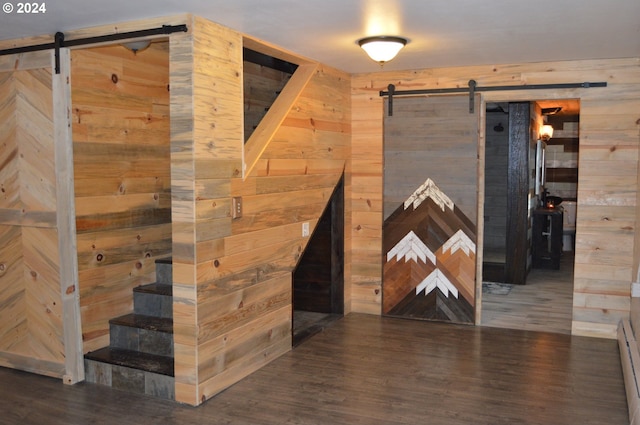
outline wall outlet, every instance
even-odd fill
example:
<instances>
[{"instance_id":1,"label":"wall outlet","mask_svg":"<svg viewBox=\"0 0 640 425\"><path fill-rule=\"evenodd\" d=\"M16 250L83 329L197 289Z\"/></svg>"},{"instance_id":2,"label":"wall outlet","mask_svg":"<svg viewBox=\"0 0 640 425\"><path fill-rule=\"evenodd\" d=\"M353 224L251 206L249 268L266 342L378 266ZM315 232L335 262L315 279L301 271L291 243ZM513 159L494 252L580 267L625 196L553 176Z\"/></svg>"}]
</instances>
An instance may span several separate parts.
<instances>
[{"instance_id":1,"label":"wall outlet","mask_svg":"<svg viewBox=\"0 0 640 425\"><path fill-rule=\"evenodd\" d=\"M303 224L302 222L302 236L304 237L308 237L310 233L309 224L308 222L304 222Z\"/></svg>"},{"instance_id":2,"label":"wall outlet","mask_svg":"<svg viewBox=\"0 0 640 425\"><path fill-rule=\"evenodd\" d=\"M233 197L232 200L232 218L235 219L242 217L242 197Z\"/></svg>"}]
</instances>

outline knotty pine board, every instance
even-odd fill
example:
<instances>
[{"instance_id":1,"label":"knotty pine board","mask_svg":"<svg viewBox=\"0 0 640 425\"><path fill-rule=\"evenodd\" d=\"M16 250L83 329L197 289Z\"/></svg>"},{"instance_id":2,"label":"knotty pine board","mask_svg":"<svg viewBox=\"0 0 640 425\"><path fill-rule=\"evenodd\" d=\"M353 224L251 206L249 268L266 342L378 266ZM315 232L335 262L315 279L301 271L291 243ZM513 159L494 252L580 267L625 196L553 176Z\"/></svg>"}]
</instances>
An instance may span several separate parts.
<instances>
[{"instance_id":1,"label":"knotty pine board","mask_svg":"<svg viewBox=\"0 0 640 425\"><path fill-rule=\"evenodd\" d=\"M57 213L58 194L57 189L55 144L66 141L55 139L54 91L50 52L4 56L0 66L0 122L2 150L0 154L0 185L3 191L0 200L0 288L0 365L62 378L65 373L65 354L61 270Z\"/></svg>"},{"instance_id":2,"label":"knotty pine board","mask_svg":"<svg viewBox=\"0 0 640 425\"><path fill-rule=\"evenodd\" d=\"M169 43L158 39L146 50L135 54L119 45L76 50L72 51L71 86L72 94L74 157L79 275L81 292L80 300L85 352L108 344L109 319L131 312L133 307L131 288L155 281L154 259L171 254L171 230L169 86Z\"/></svg>"},{"instance_id":3,"label":"knotty pine board","mask_svg":"<svg viewBox=\"0 0 640 425\"><path fill-rule=\"evenodd\" d=\"M350 110L349 79L345 74L319 66L284 118L257 161L255 169L243 179L241 166L243 145L242 112L241 50L243 37L239 34L202 19L193 19L193 33L172 36L171 41L172 197L174 276L174 323L177 400L197 405L291 348L291 272L307 241L301 234L301 222L309 222L312 231L345 167L350 151ZM234 220L222 213L231 196L243 196L244 217ZM340 94L328 100L317 98L327 91ZM237 344L223 343L233 337L243 342ZM213 306L221 306L224 321ZM257 41L251 40L248 47L256 49ZM267 51L277 55L277 51L267 45ZM275 282L283 289L273 292ZM291 56L285 52L282 58L291 60ZM310 63L298 57L299 63Z\"/></svg>"}]
</instances>

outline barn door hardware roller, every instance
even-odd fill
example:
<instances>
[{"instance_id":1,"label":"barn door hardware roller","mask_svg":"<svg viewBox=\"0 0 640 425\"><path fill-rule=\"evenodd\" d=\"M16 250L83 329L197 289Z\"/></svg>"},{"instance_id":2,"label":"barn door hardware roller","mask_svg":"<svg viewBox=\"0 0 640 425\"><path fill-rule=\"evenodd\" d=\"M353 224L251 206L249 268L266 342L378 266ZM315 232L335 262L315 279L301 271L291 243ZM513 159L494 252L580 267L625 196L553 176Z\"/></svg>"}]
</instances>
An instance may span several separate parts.
<instances>
[{"instance_id":1,"label":"barn door hardware roller","mask_svg":"<svg viewBox=\"0 0 640 425\"><path fill-rule=\"evenodd\" d=\"M70 47L130 39L146 37L157 35L168 35L177 32L188 32L187 26L183 24L181 25L164 25L161 27L149 29L126 32L71 40L66 40L63 32L56 32L53 43L48 43L0 50L0 56L53 49L55 50L55 73L59 75L60 71L59 53L61 48L66 47Z\"/></svg>"},{"instance_id":2,"label":"barn door hardware roller","mask_svg":"<svg viewBox=\"0 0 640 425\"><path fill-rule=\"evenodd\" d=\"M474 113L474 98L476 92L526 90L564 89L577 88L583 88L606 87L608 82L593 82L571 83L545 84L510 86L491 86L483 87L477 85L475 80L469 80L467 88L458 87L454 88L428 89L418 90L405 90L397 91L394 84L389 84L387 91L380 91L380 96L388 96L388 115L393 116L393 96L413 95L434 94L464 93L469 92L469 112Z\"/></svg>"}]
</instances>

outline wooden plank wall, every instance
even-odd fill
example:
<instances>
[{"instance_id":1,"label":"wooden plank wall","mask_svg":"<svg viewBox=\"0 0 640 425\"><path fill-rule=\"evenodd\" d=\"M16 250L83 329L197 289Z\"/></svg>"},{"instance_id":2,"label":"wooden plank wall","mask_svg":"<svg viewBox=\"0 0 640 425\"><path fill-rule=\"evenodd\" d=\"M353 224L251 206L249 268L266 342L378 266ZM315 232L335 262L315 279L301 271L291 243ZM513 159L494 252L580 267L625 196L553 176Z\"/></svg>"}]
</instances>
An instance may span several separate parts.
<instances>
[{"instance_id":1,"label":"wooden plank wall","mask_svg":"<svg viewBox=\"0 0 640 425\"><path fill-rule=\"evenodd\" d=\"M176 362L176 398L183 403L199 404L291 348L291 272L307 241L301 234L302 222L309 222L312 231L341 175L349 154L350 82L348 75L329 69L320 68L303 91L250 175L242 179L243 132L242 59L242 35L200 18L194 18L191 33L172 36L171 41L172 188L174 259L174 322ZM242 196L243 217L231 220L231 200L233 196Z\"/></svg>"},{"instance_id":2,"label":"wooden plank wall","mask_svg":"<svg viewBox=\"0 0 640 425\"><path fill-rule=\"evenodd\" d=\"M155 259L171 255L171 221L169 103L169 42L156 40L148 49L135 54L119 45L72 50L71 86L72 91L76 216L82 328L85 352L108 345L109 319L131 312L133 307L132 287L155 281Z\"/></svg>"},{"instance_id":3,"label":"wooden plank wall","mask_svg":"<svg viewBox=\"0 0 640 425\"><path fill-rule=\"evenodd\" d=\"M230 234L230 179L233 174L241 175L242 139L242 107L241 36L227 29L194 17L189 23L190 33L174 35L170 40L171 82L171 149L172 195L174 305L174 343L176 386L176 401L196 405L205 400L200 394L200 317L199 298L199 283L207 280L206 272L212 268L222 244L221 238Z\"/></svg>"},{"instance_id":4,"label":"wooden plank wall","mask_svg":"<svg viewBox=\"0 0 640 425\"><path fill-rule=\"evenodd\" d=\"M637 244L635 232L637 214L640 89L640 58L613 60L596 60L431 69L354 75L352 79L352 193L351 274L353 311L380 314L382 197L382 99L377 94L391 83L396 85L396 90L466 86L469 79L475 79L479 86L535 84L592 81L608 81L607 88L486 92L483 97L488 101L514 101L548 99L579 98L581 103L577 230L574 285L573 334L615 338L617 324L621 318L628 317L630 305L630 284L635 278L634 248Z\"/></svg>"},{"instance_id":5,"label":"wooden plank wall","mask_svg":"<svg viewBox=\"0 0 640 425\"><path fill-rule=\"evenodd\" d=\"M56 160L51 52L43 52L0 57L0 365L62 378L65 373L65 353L63 329L63 308L60 277L61 269L58 240Z\"/></svg>"},{"instance_id":6,"label":"wooden plank wall","mask_svg":"<svg viewBox=\"0 0 640 425\"><path fill-rule=\"evenodd\" d=\"M577 188L579 167L578 166L579 138L578 128L579 122L579 115L562 114L554 115L548 117L548 123L554 126L554 135L547 144L546 154L547 160L547 166L546 185L550 194L559 196L566 200L575 200L577 197Z\"/></svg>"}]
</instances>

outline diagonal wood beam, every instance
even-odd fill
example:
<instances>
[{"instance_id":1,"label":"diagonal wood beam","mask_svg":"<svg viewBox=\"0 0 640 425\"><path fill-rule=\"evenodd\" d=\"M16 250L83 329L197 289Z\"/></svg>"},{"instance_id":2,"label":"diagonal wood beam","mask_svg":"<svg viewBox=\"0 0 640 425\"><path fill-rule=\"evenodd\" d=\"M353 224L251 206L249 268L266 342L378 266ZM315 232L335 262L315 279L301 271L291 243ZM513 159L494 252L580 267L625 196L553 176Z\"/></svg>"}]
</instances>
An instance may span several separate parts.
<instances>
[{"instance_id":1,"label":"diagonal wood beam","mask_svg":"<svg viewBox=\"0 0 640 425\"><path fill-rule=\"evenodd\" d=\"M267 113L254 131L244 147L243 179L246 179L271 141L292 107L315 73L317 68L317 64L305 64L299 66L274 102Z\"/></svg>"}]
</instances>

